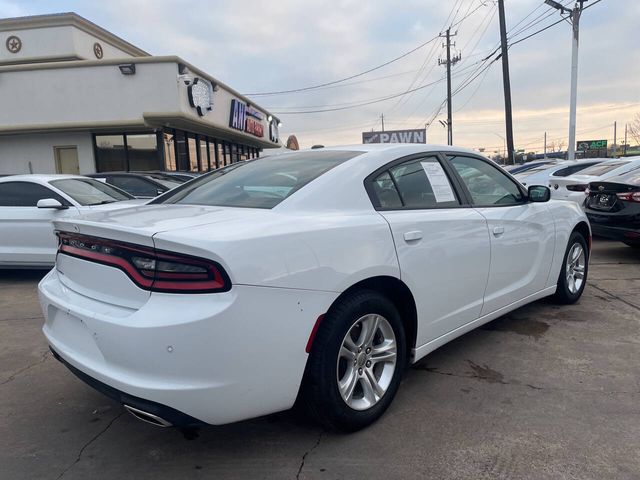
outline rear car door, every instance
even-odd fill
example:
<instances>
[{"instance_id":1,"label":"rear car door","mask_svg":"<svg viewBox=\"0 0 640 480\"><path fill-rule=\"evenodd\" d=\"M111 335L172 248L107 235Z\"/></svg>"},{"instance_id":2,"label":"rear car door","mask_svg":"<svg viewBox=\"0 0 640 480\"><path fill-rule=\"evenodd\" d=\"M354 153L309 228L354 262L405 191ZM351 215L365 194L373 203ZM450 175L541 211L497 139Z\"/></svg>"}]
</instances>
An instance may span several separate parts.
<instances>
[{"instance_id":1,"label":"rear car door","mask_svg":"<svg viewBox=\"0 0 640 480\"><path fill-rule=\"evenodd\" d=\"M58 219L77 214L77 208L71 205L68 201L52 190L43 185L30 182L17 181L0 183L0 264L7 265L49 265L54 263L57 246L57 240L54 234L52 223L53 219ZM36 207L38 200L52 198L69 208L60 210L50 208L44 209Z\"/></svg>"},{"instance_id":2,"label":"rear car door","mask_svg":"<svg viewBox=\"0 0 640 480\"><path fill-rule=\"evenodd\" d=\"M469 201L477 212L481 214L487 221L491 242L491 266L481 315L486 315L544 289L549 275L555 247L555 230L554 221L546 203L537 203L529 202L525 190L502 170L486 159L469 155L448 155L448 161L457 174Z\"/></svg>"},{"instance_id":3,"label":"rear car door","mask_svg":"<svg viewBox=\"0 0 640 480\"><path fill-rule=\"evenodd\" d=\"M483 297L489 270L490 243L486 219L472 208L465 208L449 177L436 154L419 154L397 160L378 170L368 177L365 184L376 209L389 223L396 248L402 279L413 292L419 320L416 345L420 346L445 334L479 317L482 307Z\"/></svg>"}]
</instances>

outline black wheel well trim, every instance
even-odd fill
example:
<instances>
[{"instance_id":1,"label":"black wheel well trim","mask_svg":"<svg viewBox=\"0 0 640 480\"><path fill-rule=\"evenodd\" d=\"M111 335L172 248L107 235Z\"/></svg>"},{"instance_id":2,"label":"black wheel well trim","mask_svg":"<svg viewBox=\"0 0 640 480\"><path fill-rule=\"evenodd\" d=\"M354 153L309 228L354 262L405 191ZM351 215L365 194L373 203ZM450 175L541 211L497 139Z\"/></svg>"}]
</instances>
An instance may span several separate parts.
<instances>
[{"instance_id":1,"label":"black wheel well trim","mask_svg":"<svg viewBox=\"0 0 640 480\"><path fill-rule=\"evenodd\" d=\"M407 357L410 362L412 350L415 348L417 335L417 309L414 297L408 286L400 279L396 277L385 275L380 275L361 280L352 285L342 292L332 303L327 312L328 314L336 304L342 299L353 292L360 290L372 290L384 296L392 302L399 312L405 331L407 353Z\"/></svg>"},{"instance_id":2,"label":"black wheel well trim","mask_svg":"<svg viewBox=\"0 0 640 480\"><path fill-rule=\"evenodd\" d=\"M581 234L584 238L587 243L590 252L592 244L591 236L592 238L591 230L587 222L583 220L579 221L571 232L577 232Z\"/></svg>"}]
</instances>

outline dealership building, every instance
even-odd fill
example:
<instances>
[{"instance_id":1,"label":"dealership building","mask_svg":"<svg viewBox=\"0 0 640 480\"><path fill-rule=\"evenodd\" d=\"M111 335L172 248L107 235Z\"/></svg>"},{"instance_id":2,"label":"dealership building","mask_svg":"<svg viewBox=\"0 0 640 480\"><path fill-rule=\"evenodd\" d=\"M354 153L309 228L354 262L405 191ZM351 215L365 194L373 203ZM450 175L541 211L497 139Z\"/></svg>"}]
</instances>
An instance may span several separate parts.
<instances>
[{"instance_id":1,"label":"dealership building","mask_svg":"<svg viewBox=\"0 0 640 480\"><path fill-rule=\"evenodd\" d=\"M267 111L198 68L175 56L153 56L74 13L0 19L0 174L35 173L89 173L105 171L165 170L170 171L206 171L238 161L259 156L264 149L282 147L278 131L279 121Z\"/></svg>"}]
</instances>

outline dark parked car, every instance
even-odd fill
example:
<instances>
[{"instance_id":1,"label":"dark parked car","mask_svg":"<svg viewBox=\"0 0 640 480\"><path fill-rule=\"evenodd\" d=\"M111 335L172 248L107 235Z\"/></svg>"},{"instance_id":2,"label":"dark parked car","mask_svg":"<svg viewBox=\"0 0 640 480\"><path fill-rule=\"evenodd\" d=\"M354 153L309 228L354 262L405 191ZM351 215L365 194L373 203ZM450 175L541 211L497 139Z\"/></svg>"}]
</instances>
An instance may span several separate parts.
<instances>
[{"instance_id":1,"label":"dark parked car","mask_svg":"<svg viewBox=\"0 0 640 480\"><path fill-rule=\"evenodd\" d=\"M174 184L181 184L191 180L201 175L199 173L191 172L175 172L153 171L134 171L133 173L143 175L161 182L170 182Z\"/></svg>"},{"instance_id":2,"label":"dark parked car","mask_svg":"<svg viewBox=\"0 0 640 480\"><path fill-rule=\"evenodd\" d=\"M168 183L170 182L151 178L143 174L126 172L105 172L103 173L89 174L88 176L117 187L123 190L137 198L153 198L168 191L181 183L177 182Z\"/></svg>"},{"instance_id":3,"label":"dark parked car","mask_svg":"<svg viewBox=\"0 0 640 480\"><path fill-rule=\"evenodd\" d=\"M640 168L604 181L590 183L586 192L587 196L584 207L591 224L593 234L600 236L619 240L635 248L640 248Z\"/></svg>"},{"instance_id":4,"label":"dark parked car","mask_svg":"<svg viewBox=\"0 0 640 480\"><path fill-rule=\"evenodd\" d=\"M504 166L506 167L503 167L513 175L524 172L539 166L546 165L550 166L558 162L556 160L546 160L542 161L534 161L522 164Z\"/></svg>"}]
</instances>

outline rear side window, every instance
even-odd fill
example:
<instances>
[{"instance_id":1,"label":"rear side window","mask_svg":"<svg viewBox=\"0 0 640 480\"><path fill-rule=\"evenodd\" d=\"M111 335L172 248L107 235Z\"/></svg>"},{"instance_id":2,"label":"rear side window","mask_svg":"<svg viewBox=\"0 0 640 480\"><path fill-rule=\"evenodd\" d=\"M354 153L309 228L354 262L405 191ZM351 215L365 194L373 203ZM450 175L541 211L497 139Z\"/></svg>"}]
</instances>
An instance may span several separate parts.
<instances>
[{"instance_id":1,"label":"rear side window","mask_svg":"<svg viewBox=\"0 0 640 480\"><path fill-rule=\"evenodd\" d=\"M375 206L384 209L424 209L442 207L454 207L460 205L446 174L436 157L425 157L407 161L391 167L386 171L378 175L371 183L371 192L373 193Z\"/></svg>"},{"instance_id":2,"label":"rear side window","mask_svg":"<svg viewBox=\"0 0 640 480\"><path fill-rule=\"evenodd\" d=\"M402 208L403 205L397 190L389 172L385 171L373 180L372 185L373 192L377 200L377 206L378 206L384 209L397 209Z\"/></svg>"},{"instance_id":3,"label":"rear side window","mask_svg":"<svg viewBox=\"0 0 640 480\"><path fill-rule=\"evenodd\" d=\"M42 199L52 198L57 200L63 205L70 205L69 202L58 194L46 187L35 183L27 182L8 182L4 183L0 183L0 206L33 207L37 206L37 202Z\"/></svg>"},{"instance_id":4,"label":"rear side window","mask_svg":"<svg viewBox=\"0 0 640 480\"><path fill-rule=\"evenodd\" d=\"M167 203L255 208L272 208L318 177L340 164L361 154L361 152L326 150L290 153L239 163L211 173L185 184L152 203Z\"/></svg>"}]
</instances>

